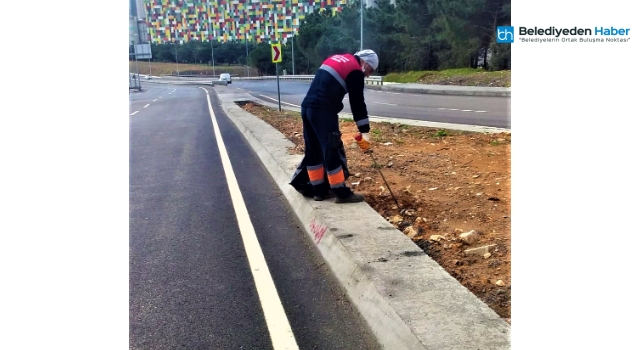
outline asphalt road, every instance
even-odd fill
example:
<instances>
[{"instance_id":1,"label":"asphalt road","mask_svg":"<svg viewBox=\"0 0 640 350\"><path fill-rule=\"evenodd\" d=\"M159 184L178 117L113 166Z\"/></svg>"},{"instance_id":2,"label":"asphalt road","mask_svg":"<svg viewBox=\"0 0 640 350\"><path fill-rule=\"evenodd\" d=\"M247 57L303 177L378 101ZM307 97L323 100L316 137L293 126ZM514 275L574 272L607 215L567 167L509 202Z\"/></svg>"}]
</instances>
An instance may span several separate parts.
<instances>
[{"instance_id":1,"label":"asphalt road","mask_svg":"<svg viewBox=\"0 0 640 350\"><path fill-rule=\"evenodd\" d=\"M209 87L216 119L245 205L280 300L266 298L257 291L262 282L255 282L248 260L255 252L245 250L245 230L240 226L229 187L217 138L214 133L205 92L199 87L147 84L143 81L143 91L130 94L130 228L130 349L272 349L264 308L280 302L299 349L378 349L375 339L294 218L278 189L242 136L217 106L213 90Z\"/></svg>"},{"instance_id":2,"label":"asphalt road","mask_svg":"<svg viewBox=\"0 0 640 350\"><path fill-rule=\"evenodd\" d=\"M389 117L458 124L473 125L503 128L511 128L510 97L502 97L459 96L394 92L365 89L365 101L367 105L368 111L371 116ZM236 81L227 87L242 89L247 91L256 97L274 103L278 100L277 84L275 80L257 81ZM310 82L297 82L280 80L280 94L281 104L296 107L300 106L309 87ZM343 101L344 107L343 112L351 113L347 95Z\"/></svg>"}]
</instances>

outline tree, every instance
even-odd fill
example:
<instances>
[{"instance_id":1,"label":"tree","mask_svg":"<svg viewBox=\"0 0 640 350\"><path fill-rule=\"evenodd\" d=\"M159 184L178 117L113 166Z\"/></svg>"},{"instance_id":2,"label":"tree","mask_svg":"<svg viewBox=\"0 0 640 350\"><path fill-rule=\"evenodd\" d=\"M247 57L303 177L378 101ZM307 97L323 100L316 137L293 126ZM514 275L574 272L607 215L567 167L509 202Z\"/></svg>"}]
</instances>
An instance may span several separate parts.
<instances>
[{"instance_id":1,"label":"tree","mask_svg":"<svg viewBox=\"0 0 640 350\"><path fill-rule=\"evenodd\" d=\"M496 42L495 34L497 26L510 25L510 15L511 11L510 4L510 0L485 0L479 11L472 16L470 25L477 31L480 42L479 54L478 61L481 61L484 69L489 69L489 58L491 51L492 44Z\"/></svg>"},{"instance_id":2,"label":"tree","mask_svg":"<svg viewBox=\"0 0 640 350\"><path fill-rule=\"evenodd\" d=\"M401 44L402 48L398 53L398 58L401 62L400 70L414 70L437 69L438 63L435 54L440 45L437 40L433 31L429 30L435 17L434 4L432 1L424 0L398 0L396 4L396 9L395 26L401 29L400 34L396 37Z\"/></svg>"},{"instance_id":3,"label":"tree","mask_svg":"<svg viewBox=\"0 0 640 350\"><path fill-rule=\"evenodd\" d=\"M300 27L298 33L297 45L301 52L307 59L311 67L319 67L322 61L326 58L319 55L316 49L318 43L323 36L330 24L331 15L329 11L316 10L311 14L307 15Z\"/></svg>"},{"instance_id":4,"label":"tree","mask_svg":"<svg viewBox=\"0 0 640 350\"><path fill-rule=\"evenodd\" d=\"M275 74L275 65L272 61L271 56L271 45L265 42L261 42L254 50L252 50L249 55L249 61L252 67L256 67L261 75L268 75Z\"/></svg>"},{"instance_id":5,"label":"tree","mask_svg":"<svg viewBox=\"0 0 640 350\"><path fill-rule=\"evenodd\" d=\"M178 46L178 58L179 62L184 63L189 63L194 61L194 55L193 46L186 43Z\"/></svg>"},{"instance_id":6,"label":"tree","mask_svg":"<svg viewBox=\"0 0 640 350\"><path fill-rule=\"evenodd\" d=\"M507 44L499 44L495 42L490 44L491 57L489 60L489 69L493 71L498 70L511 70L510 51L511 46Z\"/></svg>"},{"instance_id":7,"label":"tree","mask_svg":"<svg viewBox=\"0 0 640 350\"><path fill-rule=\"evenodd\" d=\"M401 61L398 54L403 50L400 38L403 31L395 26L396 8L389 0L378 0L375 7L365 10L365 28L367 28L366 34L365 47L373 50L378 54L380 63L377 71L383 75L390 71L399 70L401 66Z\"/></svg>"}]
</instances>

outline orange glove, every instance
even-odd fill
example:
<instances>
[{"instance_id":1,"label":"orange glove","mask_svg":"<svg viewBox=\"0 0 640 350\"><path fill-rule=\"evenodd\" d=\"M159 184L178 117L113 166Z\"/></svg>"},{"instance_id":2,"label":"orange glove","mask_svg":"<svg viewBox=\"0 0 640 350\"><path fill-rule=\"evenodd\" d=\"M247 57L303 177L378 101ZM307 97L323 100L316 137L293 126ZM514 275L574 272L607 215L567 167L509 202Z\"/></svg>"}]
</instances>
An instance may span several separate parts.
<instances>
[{"instance_id":1,"label":"orange glove","mask_svg":"<svg viewBox=\"0 0 640 350\"><path fill-rule=\"evenodd\" d=\"M366 151L370 149L369 134L367 133L360 133L354 137L357 143L361 149L362 151Z\"/></svg>"}]
</instances>

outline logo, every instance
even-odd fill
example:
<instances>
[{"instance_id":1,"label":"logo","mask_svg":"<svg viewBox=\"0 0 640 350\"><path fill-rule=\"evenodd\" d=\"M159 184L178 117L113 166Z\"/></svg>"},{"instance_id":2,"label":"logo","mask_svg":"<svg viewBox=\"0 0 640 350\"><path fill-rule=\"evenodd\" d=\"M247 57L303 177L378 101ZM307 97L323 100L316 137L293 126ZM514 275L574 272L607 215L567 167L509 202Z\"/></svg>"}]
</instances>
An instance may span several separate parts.
<instances>
[{"instance_id":1,"label":"logo","mask_svg":"<svg viewBox=\"0 0 640 350\"><path fill-rule=\"evenodd\" d=\"M512 26L498 26L496 32L496 42L499 43L513 43L514 41L514 27Z\"/></svg>"}]
</instances>

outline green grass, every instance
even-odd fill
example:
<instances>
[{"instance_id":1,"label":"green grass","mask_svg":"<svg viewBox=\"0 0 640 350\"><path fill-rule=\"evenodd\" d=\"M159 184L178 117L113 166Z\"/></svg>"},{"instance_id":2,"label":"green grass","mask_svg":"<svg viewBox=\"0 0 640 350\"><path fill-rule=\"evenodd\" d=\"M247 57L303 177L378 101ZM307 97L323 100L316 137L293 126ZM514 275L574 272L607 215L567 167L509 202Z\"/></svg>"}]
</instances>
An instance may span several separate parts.
<instances>
[{"instance_id":1,"label":"green grass","mask_svg":"<svg viewBox=\"0 0 640 350\"><path fill-rule=\"evenodd\" d=\"M390 73L384 76L384 82L409 83L414 83L418 81L421 77L425 75L426 71L409 71L411 72L399 73Z\"/></svg>"},{"instance_id":2,"label":"green grass","mask_svg":"<svg viewBox=\"0 0 640 350\"><path fill-rule=\"evenodd\" d=\"M383 77L385 82L406 83L444 84L452 85L477 86L510 87L511 77L511 71L506 70L502 71L485 71L481 69L462 68L437 71L414 71L398 73L390 73Z\"/></svg>"},{"instance_id":3,"label":"green grass","mask_svg":"<svg viewBox=\"0 0 640 350\"><path fill-rule=\"evenodd\" d=\"M181 63L177 65L174 63L152 62L141 60L137 62L139 73L145 75L150 74L155 76L176 74L176 68L178 68L181 74L212 75L213 73L213 67L205 64L185 64ZM230 73L231 75L246 76L246 68L241 65L233 65L229 66L225 64L223 65L216 65L215 69L216 75L220 75L222 73ZM129 61L129 73L136 73L136 61ZM251 68L250 73L253 77L258 75L257 70Z\"/></svg>"},{"instance_id":4,"label":"green grass","mask_svg":"<svg viewBox=\"0 0 640 350\"><path fill-rule=\"evenodd\" d=\"M371 136L371 140L377 143L380 143L384 141L383 136L382 138L382 133L380 129L371 129L370 132Z\"/></svg>"},{"instance_id":5,"label":"green grass","mask_svg":"<svg viewBox=\"0 0 640 350\"><path fill-rule=\"evenodd\" d=\"M461 75L472 75L485 72L480 68L476 69L468 68L459 68L455 69L451 69L434 72L435 71L427 71L428 74L432 74L441 76L445 77L449 77Z\"/></svg>"}]
</instances>

